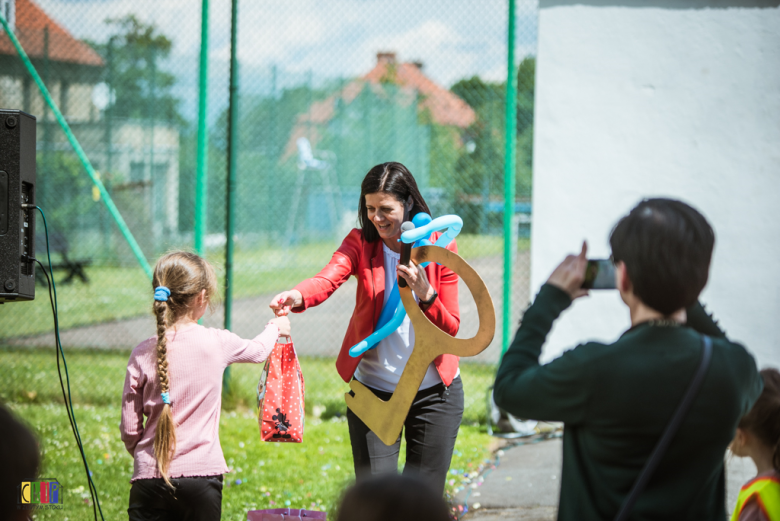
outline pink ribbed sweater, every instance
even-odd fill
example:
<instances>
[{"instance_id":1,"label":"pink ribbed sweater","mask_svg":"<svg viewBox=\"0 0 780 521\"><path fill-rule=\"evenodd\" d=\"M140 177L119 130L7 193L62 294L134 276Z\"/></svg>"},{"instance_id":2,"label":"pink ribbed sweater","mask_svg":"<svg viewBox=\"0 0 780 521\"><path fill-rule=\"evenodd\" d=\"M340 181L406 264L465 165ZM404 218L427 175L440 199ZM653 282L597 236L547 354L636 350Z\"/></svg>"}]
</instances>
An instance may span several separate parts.
<instances>
[{"instance_id":1,"label":"pink ribbed sweater","mask_svg":"<svg viewBox=\"0 0 780 521\"><path fill-rule=\"evenodd\" d=\"M219 425L223 370L232 363L260 363L266 360L273 348L280 331L276 325L268 324L263 332L252 340L243 339L229 331L209 328L194 324L186 329L167 333L167 355L173 419L176 425L176 449L169 470L169 477L220 475L228 471L219 440ZM156 425L163 408L157 371L156 336L139 344L133 351L129 359L124 387L120 429L122 439L129 453L134 456L134 472L131 480L161 477L157 469L153 448Z\"/></svg>"}]
</instances>

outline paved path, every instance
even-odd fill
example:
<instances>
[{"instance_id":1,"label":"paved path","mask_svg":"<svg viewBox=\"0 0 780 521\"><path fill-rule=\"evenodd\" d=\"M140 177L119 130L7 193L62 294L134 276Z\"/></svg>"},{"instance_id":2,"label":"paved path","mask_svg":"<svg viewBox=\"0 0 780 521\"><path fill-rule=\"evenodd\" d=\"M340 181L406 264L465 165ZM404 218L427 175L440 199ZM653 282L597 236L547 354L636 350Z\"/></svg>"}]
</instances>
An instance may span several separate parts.
<instances>
[{"instance_id":1,"label":"paved path","mask_svg":"<svg viewBox=\"0 0 780 521\"><path fill-rule=\"evenodd\" d=\"M468 521L551 521L556 519L560 484L562 445L560 437L536 443L508 447L499 452L499 464L494 470L485 472L482 486L462 491L456 498L461 502L468 501L469 511L463 518ZM756 470L750 458L727 458L727 512L732 513L740 486L755 475ZM474 508L478 502L479 508Z\"/></svg>"},{"instance_id":2,"label":"paved path","mask_svg":"<svg viewBox=\"0 0 780 521\"><path fill-rule=\"evenodd\" d=\"M356 282L353 277L321 305L292 316L293 336L299 354L319 356L336 356L355 305ZM156 328L152 315L136 318L74 328L61 332L62 344L67 347L79 347L124 349L131 348L155 334ZM500 354L503 281L502 274L502 257L493 256L472 260L471 264L482 277L486 284L494 301L497 319L496 337L488 349L473 359L485 362L496 362ZM268 306L273 294L234 301L232 331L245 338L251 338L259 332L271 316ZM457 337L466 338L475 335L478 328L478 317L475 304L465 284L461 281L459 287L459 300L461 312L461 329ZM528 299L529 252L520 252L516 264L514 286L515 304L514 315L518 318ZM53 333L29 337L4 340L5 345L32 346L51 346L53 342ZM213 314L204 317L204 324L211 327L223 327L223 309L221 305Z\"/></svg>"}]
</instances>

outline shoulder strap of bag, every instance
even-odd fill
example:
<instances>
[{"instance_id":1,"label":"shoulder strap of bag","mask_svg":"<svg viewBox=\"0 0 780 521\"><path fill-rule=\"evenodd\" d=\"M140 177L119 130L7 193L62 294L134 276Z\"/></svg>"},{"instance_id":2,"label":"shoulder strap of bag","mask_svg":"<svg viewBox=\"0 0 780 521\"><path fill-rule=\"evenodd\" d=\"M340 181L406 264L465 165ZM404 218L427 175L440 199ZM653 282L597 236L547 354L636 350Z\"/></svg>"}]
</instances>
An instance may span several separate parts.
<instances>
[{"instance_id":1,"label":"shoulder strap of bag","mask_svg":"<svg viewBox=\"0 0 780 521\"><path fill-rule=\"evenodd\" d=\"M625 521L628 517L638 496L643 490L656 468L681 424L702 383L710 363L712 354L712 343L710 337L703 335L702 339L703 349L700 363L686 393L661 437L624 502L614 521Z\"/></svg>"}]
</instances>

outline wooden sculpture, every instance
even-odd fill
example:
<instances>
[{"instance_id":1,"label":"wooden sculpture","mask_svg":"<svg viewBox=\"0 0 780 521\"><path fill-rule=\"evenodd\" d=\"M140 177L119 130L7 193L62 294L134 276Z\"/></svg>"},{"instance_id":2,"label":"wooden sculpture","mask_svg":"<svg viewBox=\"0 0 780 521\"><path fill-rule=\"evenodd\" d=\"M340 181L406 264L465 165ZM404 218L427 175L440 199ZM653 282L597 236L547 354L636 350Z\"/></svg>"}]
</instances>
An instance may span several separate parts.
<instances>
[{"instance_id":1,"label":"wooden sculpture","mask_svg":"<svg viewBox=\"0 0 780 521\"><path fill-rule=\"evenodd\" d=\"M479 328L475 336L469 339L457 339L440 330L427 318L419 307L409 287L399 288L401 300L415 330L415 345L393 394L389 401L381 400L362 384L354 379L349 383L354 395L345 394L347 406L387 445L391 445L397 441L408 413L429 366L441 354L451 354L461 357L475 356L486 349L494 337L496 321L494 306L486 285L473 268L457 254L444 248L435 246L423 246L412 250L412 260L419 264L426 262L435 262L449 268L461 277L471 292L478 310Z\"/></svg>"}]
</instances>

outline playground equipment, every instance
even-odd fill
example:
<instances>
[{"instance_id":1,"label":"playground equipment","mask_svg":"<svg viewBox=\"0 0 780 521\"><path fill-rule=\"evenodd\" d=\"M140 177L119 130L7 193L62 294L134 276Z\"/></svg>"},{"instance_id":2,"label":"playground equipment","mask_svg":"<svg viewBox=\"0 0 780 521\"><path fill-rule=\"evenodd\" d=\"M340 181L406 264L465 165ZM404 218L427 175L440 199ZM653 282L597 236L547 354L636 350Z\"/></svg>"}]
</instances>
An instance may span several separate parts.
<instances>
[{"instance_id":1,"label":"playground equipment","mask_svg":"<svg viewBox=\"0 0 780 521\"><path fill-rule=\"evenodd\" d=\"M298 174L291 202L291 209L285 241L289 243L294 234L296 218L307 171L319 172L323 190L327 196L327 201L333 231L337 236L339 233L339 224L341 216L341 199L340 192L333 168L334 157L331 152L327 157L324 152L320 152L321 158L315 157L310 141L305 137L299 137L296 142L298 150Z\"/></svg>"}]
</instances>

